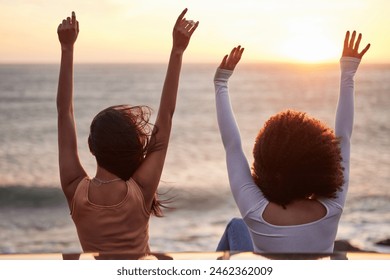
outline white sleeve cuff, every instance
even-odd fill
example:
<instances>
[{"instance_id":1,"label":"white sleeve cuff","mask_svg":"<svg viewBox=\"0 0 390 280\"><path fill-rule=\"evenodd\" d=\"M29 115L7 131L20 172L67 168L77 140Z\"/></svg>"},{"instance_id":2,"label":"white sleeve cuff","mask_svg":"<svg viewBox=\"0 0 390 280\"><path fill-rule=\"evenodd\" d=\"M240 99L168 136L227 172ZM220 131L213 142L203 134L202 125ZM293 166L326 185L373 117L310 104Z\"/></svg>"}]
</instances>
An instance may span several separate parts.
<instances>
[{"instance_id":1,"label":"white sleeve cuff","mask_svg":"<svg viewBox=\"0 0 390 280\"><path fill-rule=\"evenodd\" d=\"M230 77L233 73L233 71L231 70L224 69L218 68L215 74L214 79L215 82L227 82Z\"/></svg>"},{"instance_id":2,"label":"white sleeve cuff","mask_svg":"<svg viewBox=\"0 0 390 280\"><path fill-rule=\"evenodd\" d=\"M340 60L340 62L341 70L346 71L356 71L360 63L361 59L353 57L342 57Z\"/></svg>"}]
</instances>

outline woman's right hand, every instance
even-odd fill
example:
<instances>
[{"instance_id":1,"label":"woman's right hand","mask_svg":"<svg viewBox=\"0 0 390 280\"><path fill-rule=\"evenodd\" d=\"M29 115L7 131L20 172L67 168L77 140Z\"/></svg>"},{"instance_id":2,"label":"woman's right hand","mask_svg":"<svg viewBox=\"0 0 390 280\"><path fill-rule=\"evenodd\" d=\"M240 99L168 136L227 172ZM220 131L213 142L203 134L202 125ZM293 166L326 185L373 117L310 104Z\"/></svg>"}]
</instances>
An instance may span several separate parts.
<instances>
[{"instance_id":1,"label":"woman's right hand","mask_svg":"<svg viewBox=\"0 0 390 280\"><path fill-rule=\"evenodd\" d=\"M230 54L231 55L225 55L219 67L220 69L233 70L234 70L239 61L240 61L244 48L241 48L240 44L238 47L233 48Z\"/></svg>"},{"instance_id":2,"label":"woman's right hand","mask_svg":"<svg viewBox=\"0 0 390 280\"><path fill-rule=\"evenodd\" d=\"M57 30L59 40L63 49L72 48L73 48L74 43L75 43L79 33L79 23L76 19L76 17L75 12L72 12L72 16L65 19L62 22L58 27Z\"/></svg>"}]
</instances>

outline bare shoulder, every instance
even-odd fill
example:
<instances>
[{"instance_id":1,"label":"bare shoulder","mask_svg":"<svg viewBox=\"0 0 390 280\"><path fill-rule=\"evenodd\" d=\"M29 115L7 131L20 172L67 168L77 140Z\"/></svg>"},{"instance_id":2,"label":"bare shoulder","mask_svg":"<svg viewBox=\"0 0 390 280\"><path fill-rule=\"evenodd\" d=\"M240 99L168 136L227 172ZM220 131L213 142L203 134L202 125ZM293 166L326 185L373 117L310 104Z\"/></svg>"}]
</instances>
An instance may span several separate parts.
<instances>
[{"instance_id":1,"label":"bare shoulder","mask_svg":"<svg viewBox=\"0 0 390 280\"><path fill-rule=\"evenodd\" d=\"M326 216L327 210L323 204L316 200L302 200L291 203L284 208L278 204L270 202L266 207L263 213L263 219L267 222L273 225L281 226L285 226L300 225L309 223L317 221Z\"/></svg>"}]
</instances>

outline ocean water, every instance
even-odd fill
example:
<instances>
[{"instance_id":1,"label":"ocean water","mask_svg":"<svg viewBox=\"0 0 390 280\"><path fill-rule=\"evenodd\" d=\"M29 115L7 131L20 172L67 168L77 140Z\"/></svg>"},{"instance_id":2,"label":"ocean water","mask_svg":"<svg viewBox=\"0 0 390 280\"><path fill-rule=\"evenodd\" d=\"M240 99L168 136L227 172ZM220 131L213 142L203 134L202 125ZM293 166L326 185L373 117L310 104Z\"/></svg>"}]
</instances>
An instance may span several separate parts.
<instances>
[{"instance_id":1,"label":"ocean water","mask_svg":"<svg viewBox=\"0 0 390 280\"><path fill-rule=\"evenodd\" d=\"M0 65L0 253L77 252L81 250L65 199L60 189L57 158L56 99L59 65ZM228 221L239 213L230 194L223 149L216 122L213 80L215 65L203 64L191 65L183 64L179 94L169 149L159 191L166 198L172 198L171 209L165 211L165 218L152 218L150 227L151 247L153 251L213 251ZM366 65L362 63L356 77L355 122L352 142L350 191L340 224L337 239L345 239L363 249L389 253L390 248L375 245L376 242L390 237L390 112L390 65ZM241 64L230 81L230 95L241 133L244 149L251 163L251 151L256 133L270 116L288 108L305 111L309 114L333 126L339 86L339 65L325 65ZM134 64L112 65L75 65L75 108L80 158L89 174L94 176L95 162L88 150L87 141L89 125L94 115L106 107L116 104L149 105L156 113L167 65L153 64Z\"/></svg>"}]
</instances>

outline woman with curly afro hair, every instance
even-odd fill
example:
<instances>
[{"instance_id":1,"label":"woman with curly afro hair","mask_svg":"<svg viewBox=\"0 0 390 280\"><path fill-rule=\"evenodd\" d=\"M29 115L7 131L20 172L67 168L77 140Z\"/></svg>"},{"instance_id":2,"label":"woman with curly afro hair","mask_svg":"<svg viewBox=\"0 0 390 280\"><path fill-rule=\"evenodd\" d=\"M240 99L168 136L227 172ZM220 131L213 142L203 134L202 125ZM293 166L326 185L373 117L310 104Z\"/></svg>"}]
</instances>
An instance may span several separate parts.
<instances>
[{"instance_id":1,"label":"woman with curly afro hair","mask_svg":"<svg viewBox=\"0 0 390 280\"><path fill-rule=\"evenodd\" d=\"M241 57L244 49L239 46L233 49L230 54L225 56L216 72L214 80L215 87L218 124L225 150L230 185L233 196L243 219L234 218L228 225L218 245L217 250L268 252L269 253L332 253L339 222L345 202L349 180L350 143L353 125L354 103L354 75L363 56L369 48L370 43L359 53L359 46L362 36L354 31L351 35L348 31L345 37L342 57L340 61L341 69L340 93L337 108L335 132L323 123L302 112L288 110L271 117L257 135L253 151L254 161L251 169L242 149L239 130L234 117L230 103L228 91L228 81Z\"/></svg>"}]
</instances>

